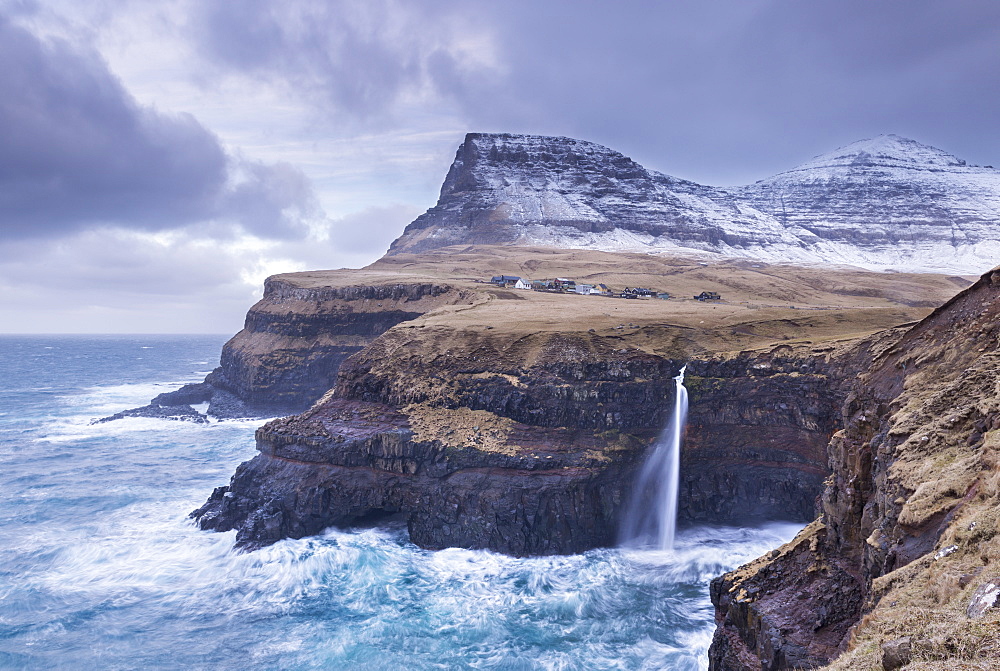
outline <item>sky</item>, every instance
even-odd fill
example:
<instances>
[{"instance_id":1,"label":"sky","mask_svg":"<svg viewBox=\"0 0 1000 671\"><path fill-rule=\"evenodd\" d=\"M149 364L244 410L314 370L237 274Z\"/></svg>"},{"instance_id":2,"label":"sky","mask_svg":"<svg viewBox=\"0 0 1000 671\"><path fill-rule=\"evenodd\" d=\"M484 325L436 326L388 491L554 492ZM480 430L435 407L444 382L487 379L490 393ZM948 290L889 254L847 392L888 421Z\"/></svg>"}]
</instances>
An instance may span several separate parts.
<instances>
[{"instance_id":1,"label":"sky","mask_svg":"<svg viewBox=\"0 0 1000 671\"><path fill-rule=\"evenodd\" d=\"M1000 165L1000 4L992 0L676 0L670 1L496 0L0 0L0 258L0 333L235 333L271 273L362 266L376 260L411 220L435 203L441 183L466 131L563 135L604 144L660 172L712 185L748 184L856 140L893 132L943 149L972 163Z\"/></svg>"}]
</instances>

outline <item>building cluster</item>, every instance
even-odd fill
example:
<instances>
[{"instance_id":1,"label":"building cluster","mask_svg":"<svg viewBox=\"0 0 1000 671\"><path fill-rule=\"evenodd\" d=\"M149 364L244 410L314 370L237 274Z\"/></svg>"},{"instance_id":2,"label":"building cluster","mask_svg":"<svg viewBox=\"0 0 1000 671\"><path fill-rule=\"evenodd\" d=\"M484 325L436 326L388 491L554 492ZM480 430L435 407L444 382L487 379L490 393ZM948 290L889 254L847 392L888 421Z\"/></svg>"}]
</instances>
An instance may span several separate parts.
<instances>
[{"instance_id":1,"label":"building cluster","mask_svg":"<svg viewBox=\"0 0 1000 671\"><path fill-rule=\"evenodd\" d=\"M531 280L517 276L499 275L491 278L490 283L501 287L566 294L593 295L630 299L670 299L670 294L666 292L658 292L652 289L640 287L628 287L620 291L613 290L603 283L593 284L581 283L569 278L558 278L543 280ZM699 296L693 297L699 300L709 300L722 298L717 292L704 292Z\"/></svg>"}]
</instances>

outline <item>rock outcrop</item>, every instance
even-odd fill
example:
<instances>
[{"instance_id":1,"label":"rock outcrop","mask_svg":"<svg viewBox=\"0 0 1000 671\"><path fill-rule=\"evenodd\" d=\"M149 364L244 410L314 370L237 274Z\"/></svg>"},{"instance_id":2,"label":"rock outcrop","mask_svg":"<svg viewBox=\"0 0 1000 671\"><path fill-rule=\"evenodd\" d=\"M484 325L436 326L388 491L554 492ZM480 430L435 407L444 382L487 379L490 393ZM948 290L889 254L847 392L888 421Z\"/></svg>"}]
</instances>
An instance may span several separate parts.
<instances>
[{"instance_id":1,"label":"rock outcrop","mask_svg":"<svg viewBox=\"0 0 1000 671\"><path fill-rule=\"evenodd\" d=\"M302 347L360 323L376 323L375 309L412 313L342 361L331 390L305 413L264 426L258 434L259 453L196 514L205 529L237 529L238 544L246 548L314 533L329 525L365 524L388 516L407 520L414 540L428 547L486 547L514 554L572 552L614 542L621 505L632 485L634 471L668 419L676 371L687 362L691 412L682 463L681 522L738 523L763 519L811 520L828 468L824 447L837 427L849 382L896 333L858 337L927 313L919 304L951 294L960 279L769 267L741 262L707 266L689 259L662 259L639 255L544 251L516 261L540 276L568 273L601 281L629 269L628 281L658 286L662 282L688 296L701 286L726 286L726 299L709 306L693 299L635 300L511 290L476 280L505 262L503 250L486 247L469 251L399 256L354 273L279 276L234 343L261 344L244 365L229 363L229 370L244 370L247 397L278 379L278 391L311 382L278 347ZM288 333L301 322L323 325L299 341ZM403 287L443 287L447 290L384 296ZM265 330L276 320L253 316L262 310L280 317L277 337ZM768 304L777 301L811 302L815 308ZM184 388L170 398L189 401Z\"/></svg>"},{"instance_id":2,"label":"rock outcrop","mask_svg":"<svg viewBox=\"0 0 1000 671\"><path fill-rule=\"evenodd\" d=\"M466 136L445 179L438 203L409 225L387 254L420 252L456 244L508 244L623 251L663 251L694 250L775 262L852 264L863 267L979 273L992 266L1000 252L1000 172L990 167L974 166L943 151L892 135L859 141L820 156L796 168L745 187L721 188L702 185L646 169L622 154L593 143L567 138L504 134L471 133Z\"/></svg>"},{"instance_id":3,"label":"rock outcrop","mask_svg":"<svg viewBox=\"0 0 1000 671\"><path fill-rule=\"evenodd\" d=\"M226 391L242 403L244 416L263 416L301 412L332 387L342 363L391 327L442 306L475 302L475 294L444 283L425 282L342 286L309 286L308 272L267 279L262 300L249 310L244 328L224 345L219 367L206 378L206 383L216 390ZM209 414L227 415L226 409L209 407Z\"/></svg>"},{"instance_id":4,"label":"rock outcrop","mask_svg":"<svg viewBox=\"0 0 1000 671\"><path fill-rule=\"evenodd\" d=\"M408 281L405 276L389 282L376 273L368 284L354 284L348 276L341 286L330 286L337 271L327 271L317 283L315 272L293 273L267 278L263 298L248 311L243 329L224 345L219 364L202 383L186 385L178 390L157 395L149 405L119 413L100 421L129 416L207 419L190 406L208 403L207 414L218 418L271 417L304 411L332 387L342 363L391 327L444 306L470 304L486 299L488 295L443 282L420 280Z\"/></svg>"},{"instance_id":5,"label":"rock outcrop","mask_svg":"<svg viewBox=\"0 0 1000 671\"><path fill-rule=\"evenodd\" d=\"M844 428L836 433L828 448L832 474L823 494L820 517L789 545L713 582L712 591L719 625L711 652L712 670L813 668L839 657L835 668L874 668L884 653L882 644L908 636L913 643L908 653L914 661L957 660L976 662L985 651L1000 659L999 613L988 616L994 628L969 626L967 610L987 581L984 569L1000 558L998 515L1000 496L1000 272L993 271L923 320L883 351L856 380L843 408Z\"/></svg>"},{"instance_id":6,"label":"rock outcrop","mask_svg":"<svg viewBox=\"0 0 1000 671\"><path fill-rule=\"evenodd\" d=\"M637 469L672 408L673 376L686 359L621 347L620 338L587 333L526 335L514 341L485 332L459 333L405 328L392 329L343 365L335 389L306 413L269 423L257 433L259 455L240 467L229 486L218 489L195 515L204 529L238 529L237 544L250 549L284 538L313 534L328 526L363 524L392 515L406 520L413 541L429 549L449 546L487 548L515 555L569 553L612 544ZM688 444L682 458L682 521L737 523L755 519L810 519L826 473L824 447L833 431L845 388L843 367L858 357L858 347L798 347L732 357L704 357L690 362L692 414Z\"/></svg>"}]
</instances>

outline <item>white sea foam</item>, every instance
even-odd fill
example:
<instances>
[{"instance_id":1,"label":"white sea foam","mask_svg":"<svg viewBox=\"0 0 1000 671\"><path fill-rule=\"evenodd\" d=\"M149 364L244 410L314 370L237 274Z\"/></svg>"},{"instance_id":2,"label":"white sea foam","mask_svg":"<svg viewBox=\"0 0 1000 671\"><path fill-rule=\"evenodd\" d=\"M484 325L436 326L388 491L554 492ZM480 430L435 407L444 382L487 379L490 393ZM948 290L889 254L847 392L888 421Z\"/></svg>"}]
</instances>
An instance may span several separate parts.
<instances>
[{"instance_id":1,"label":"white sea foam","mask_svg":"<svg viewBox=\"0 0 1000 671\"><path fill-rule=\"evenodd\" d=\"M59 547L56 557L46 568L25 575L22 587L56 595L70 605L99 604L118 610L152 607L149 624L182 612L244 628L252 621L286 618L315 603L365 625L323 640L320 650L332 659L345 659L356 647L411 636L432 658L450 649L473 668L522 657L537 669L579 668L582 659L592 668L651 668L704 669L713 626L706 597L694 604L669 591L676 580L698 584L761 548L769 548L794 530L767 531L715 530L680 532L672 566L643 562L655 553L602 550L566 557L515 558L484 551L452 549L430 553L407 544L401 530L329 531L319 537L284 541L247 555L232 551L233 534L204 533L183 519L192 501L144 502L117 511L63 543L42 528L25 539L25 547ZM322 620L282 634L282 642L255 641L250 657L270 665L280 654L315 660ZM665 609L678 631L672 643L642 635L623 646L622 632L643 625L643 608ZM699 538L724 539L726 549L698 547ZM660 598L633 604L635 595L663 593ZM519 631L529 642L511 639Z\"/></svg>"},{"instance_id":2,"label":"white sea foam","mask_svg":"<svg viewBox=\"0 0 1000 671\"><path fill-rule=\"evenodd\" d=\"M314 537L283 541L249 554L233 551L235 534L202 532L186 517L245 460L255 455L253 432L262 419L204 424L134 417L103 424L87 424L109 402L147 400L153 392L175 384L93 386L53 399L42 392L26 406L35 414L4 420L5 441L0 446L0 481L5 495L0 537L0 659L25 668L439 668L626 669L703 669L713 624L707 580L790 539L798 527L777 524L761 529L690 529L678 531L673 553L601 549L570 556L516 558L480 550L424 551L408 542L404 527L327 532Z\"/></svg>"}]
</instances>

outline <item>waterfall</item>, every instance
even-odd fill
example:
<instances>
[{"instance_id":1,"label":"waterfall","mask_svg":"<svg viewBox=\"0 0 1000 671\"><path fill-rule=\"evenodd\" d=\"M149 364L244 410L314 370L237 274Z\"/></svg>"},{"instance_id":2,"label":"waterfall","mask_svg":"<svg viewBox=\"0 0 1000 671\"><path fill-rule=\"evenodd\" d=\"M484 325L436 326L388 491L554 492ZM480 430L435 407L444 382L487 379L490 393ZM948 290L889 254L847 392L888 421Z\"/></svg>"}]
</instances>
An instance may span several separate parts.
<instances>
[{"instance_id":1,"label":"waterfall","mask_svg":"<svg viewBox=\"0 0 1000 671\"><path fill-rule=\"evenodd\" d=\"M688 409L687 391L683 384L685 365L674 379L675 383L675 398L673 412L667 425L658 439L652 452L644 464L632 494L620 532L620 544L635 547L649 547L661 550L670 550L673 546L676 525L679 478L680 447Z\"/></svg>"}]
</instances>

